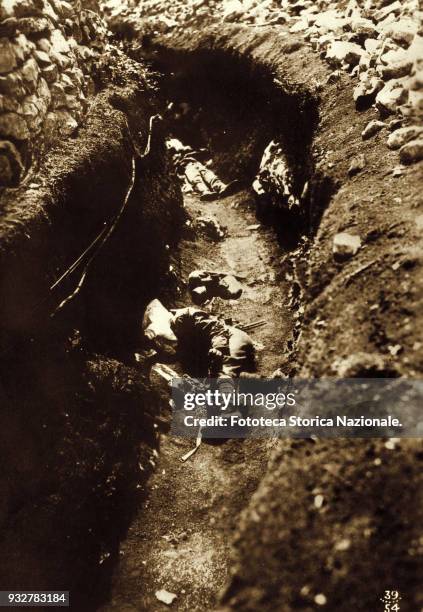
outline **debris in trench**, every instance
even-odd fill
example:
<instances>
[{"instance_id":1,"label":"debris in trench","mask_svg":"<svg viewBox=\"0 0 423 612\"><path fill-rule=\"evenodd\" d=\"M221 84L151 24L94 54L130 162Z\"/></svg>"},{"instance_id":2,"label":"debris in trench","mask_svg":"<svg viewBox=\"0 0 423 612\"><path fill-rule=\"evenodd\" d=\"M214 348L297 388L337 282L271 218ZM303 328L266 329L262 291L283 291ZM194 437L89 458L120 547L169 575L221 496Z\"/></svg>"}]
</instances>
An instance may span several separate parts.
<instances>
[{"instance_id":1,"label":"debris in trench","mask_svg":"<svg viewBox=\"0 0 423 612\"><path fill-rule=\"evenodd\" d=\"M347 286L349 283L363 272L378 262L378 259L374 259L364 264L355 270L353 271L345 278L344 283Z\"/></svg>"},{"instance_id":2,"label":"debris in trench","mask_svg":"<svg viewBox=\"0 0 423 612\"><path fill-rule=\"evenodd\" d=\"M244 331L250 331L258 328L267 324L267 320L260 320L247 324L241 325L240 328Z\"/></svg>"},{"instance_id":3,"label":"debris in trench","mask_svg":"<svg viewBox=\"0 0 423 612\"><path fill-rule=\"evenodd\" d=\"M320 494L319 494L315 496L314 501L314 505L316 509L320 509L323 505L324 501L324 496Z\"/></svg>"},{"instance_id":4,"label":"debris in trench","mask_svg":"<svg viewBox=\"0 0 423 612\"><path fill-rule=\"evenodd\" d=\"M157 363L152 368L152 370L165 380L171 386L172 382L180 378L177 372L165 364ZM201 427L200 427L197 435L195 447L186 453L180 458L181 462L187 461L198 449L201 444L202 436ZM197 381L192 380L190 376L184 375L182 384L184 388L193 389L197 391L201 388Z\"/></svg>"},{"instance_id":5,"label":"debris in trench","mask_svg":"<svg viewBox=\"0 0 423 612\"><path fill-rule=\"evenodd\" d=\"M199 391L206 390L206 385L201 384L197 379L195 380L187 374L180 375L174 370L166 364L161 363L157 363L152 366L151 371L156 373L162 378L170 385L175 384L175 380L179 380L179 387L182 391L193 390Z\"/></svg>"},{"instance_id":6,"label":"debris in trench","mask_svg":"<svg viewBox=\"0 0 423 612\"><path fill-rule=\"evenodd\" d=\"M193 302L198 306L215 297L219 297L226 300L237 299L242 295L242 287L234 275L218 272L212 272L204 270L196 270L191 272L188 278L188 287L190 291Z\"/></svg>"},{"instance_id":7,"label":"debris in trench","mask_svg":"<svg viewBox=\"0 0 423 612\"><path fill-rule=\"evenodd\" d=\"M351 546L351 540L347 538L337 541L334 547L335 550L338 551L342 552L348 550Z\"/></svg>"},{"instance_id":8,"label":"debris in trench","mask_svg":"<svg viewBox=\"0 0 423 612\"><path fill-rule=\"evenodd\" d=\"M216 219L212 216L205 215L196 218L194 222L194 228L207 237L215 241L220 241L224 239L227 234L226 228L220 225Z\"/></svg>"},{"instance_id":9,"label":"debris in trench","mask_svg":"<svg viewBox=\"0 0 423 612\"><path fill-rule=\"evenodd\" d=\"M389 450L395 450L397 446L400 442L400 439L398 438L389 438L385 443L385 448Z\"/></svg>"},{"instance_id":10,"label":"debris in trench","mask_svg":"<svg viewBox=\"0 0 423 612\"><path fill-rule=\"evenodd\" d=\"M196 444L195 444L194 448L189 451L180 458L181 462L185 462L196 453L201 444L202 440L202 431L200 426L196 440Z\"/></svg>"},{"instance_id":11,"label":"debris in trench","mask_svg":"<svg viewBox=\"0 0 423 612\"><path fill-rule=\"evenodd\" d=\"M400 344L395 344L397 345L388 345L388 347L387 347L390 354L394 357L395 357L400 353L402 352L403 348Z\"/></svg>"},{"instance_id":12,"label":"debris in trench","mask_svg":"<svg viewBox=\"0 0 423 612\"><path fill-rule=\"evenodd\" d=\"M155 592L155 596L157 600L167 605L171 605L173 602L177 597L177 595L164 589L162 589Z\"/></svg>"},{"instance_id":13,"label":"debris in trench","mask_svg":"<svg viewBox=\"0 0 423 612\"><path fill-rule=\"evenodd\" d=\"M282 145L274 140L272 140L265 149L260 164L259 171L253 182L252 186L258 198L268 201L270 197L269 203L272 207L289 210L290 211L295 208L299 208L300 204L298 198L293 194L294 178L288 160L283 150Z\"/></svg>"},{"instance_id":14,"label":"debris in trench","mask_svg":"<svg viewBox=\"0 0 423 612\"><path fill-rule=\"evenodd\" d=\"M320 606L326 605L327 601L327 600L326 596L322 593L320 593L316 595L314 599L315 603Z\"/></svg>"}]
</instances>

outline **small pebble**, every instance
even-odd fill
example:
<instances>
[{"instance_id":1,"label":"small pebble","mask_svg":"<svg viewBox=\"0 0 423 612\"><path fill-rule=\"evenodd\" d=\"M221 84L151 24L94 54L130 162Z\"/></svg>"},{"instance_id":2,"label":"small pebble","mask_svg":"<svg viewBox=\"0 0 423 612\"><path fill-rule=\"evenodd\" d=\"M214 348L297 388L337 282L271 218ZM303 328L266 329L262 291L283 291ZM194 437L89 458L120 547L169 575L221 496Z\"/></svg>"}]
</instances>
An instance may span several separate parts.
<instances>
[{"instance_id":1,"label":"small pebble","mask_svg":"<svg viewBox=\"0 0 423 612\"><path fill-rule=\"evenodd\" d=\"M348 170L348 176L353 177L364 169L366 165L366 159L364 154L360 154L352 160Z\"/></svg>"},{"instance_id":2,"label":"small pebble","mask_svg":"<svg viewBox=\"0 0 423 612\"><path fill-rule=\"evenodd\" d=\"M317 605L322 606L326 604L327 603L327 599L325 595L322 593L320 593L315 596L314 601Z\"/></svg>"},{"instance_id":3,"label":"small pebble","mask_svg":"<svg viewBox=\"0 0 423 612\"><path fill-rule=\"evenodd\" d=\"M346 538L347 539L343 539L336 543L334 548L335 548L336 551L345 551L349 549L351 545L351 541L350 540Z\"/></svg>"},{"instance_id":4,"label":"small pebble","mask_svg":"<svg viewBox=\"0 0 423 612\"><path fill-rule=\"evenodd\" d=\"M360 236L352 234L345 232L340 232L334 236L333 245L333 256L336 261L343 261L353 256L357 253L361 246L361 240Z\"/></svg>"},{"instance_id":5,"label":"small pebble","mask_svg":"<svg viewBox=\"0 0 423 612\"><path fill-rule=\"evenodd\" d=\"M363 140L369 139L370 138L376 134L382 129L386 127L386 123L383 122L378 120L371 120L367 125L362 132L362 136Z\"/></svg>"},{"instance_id":6,"label":"small pebble","mask_svg":"<svg viewBox=\"0 0 423 612\"><path fill-rule=\"evenodd\" d=\"M396 448L396 446L399 441L399 439L397 438L391 438L385 442L385 448L389 450L395 450Z\"/></svg>"},{"instance_id":7,"label":"small pebble","mask_svg":"<svg viewBox=\"0 0 423 612\"><path fill-rule=\"evenodd\" d=\"M324 496L320 494L314 498L314 504L315 508L320 509L322 506L324 502Z\"/></svg>"},{"instance_id":8,"label":"small pebble","mask_svg":"<svg viewBox=\"0 0 423 612\"><path fill-rule=\"evenodd\" d=\"M156 598L161 602L167 605L171 605L173 601L177 598L177 595L168 591L164 589L162 589L155 592L155 594Z\"/></svg>"}]
</instances>

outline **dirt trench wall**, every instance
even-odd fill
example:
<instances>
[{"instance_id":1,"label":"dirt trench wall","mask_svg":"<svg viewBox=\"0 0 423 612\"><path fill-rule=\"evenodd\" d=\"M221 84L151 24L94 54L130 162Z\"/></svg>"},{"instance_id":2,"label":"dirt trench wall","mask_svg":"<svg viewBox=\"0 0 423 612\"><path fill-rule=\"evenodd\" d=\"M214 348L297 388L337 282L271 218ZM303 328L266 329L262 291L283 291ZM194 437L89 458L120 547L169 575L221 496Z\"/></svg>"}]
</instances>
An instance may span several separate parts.
<instances>
[{"instance_id":1,"label":"dirt trench wall","mask_svg":"<svg viewBox=\"0 0 423 612\"><path fill-rule=\"evenodd\" d=\"M2 583L16 589L23 584L32 589L72 589L74 609L90 611L107 592L109 576L121 537L154 460L152 452L157 443L154 419L161 407L142 370L132 367L134 350L139 348L141 315L146 302L158 293L165 281L171 253L183 218L181 194L166 153L162 124L149 121L158 110L154 87L145 69L114 51L97 76L103 90L94 98L83 125L72 136L51 149L43 158L38 173L15 189L5 189L2 199L0 263L1 294L0 409L1 488L0 521L0 572ZM75 290L87 260L53 291L50 287L115 216L131 186L132 162L135 157L135 178L131 195L114 233L94 259L79 294L51 319L56 307ZM149 141L150 153L141 158Z\"/></svg>"},{"instance_id":2,"label":"dirt trench wall","mask_svg":"<svg viewBox=\"0 0 423 612\"><path fill-rule=\"evenodd\" d=\"M69 2L58 0L10 0L1 4L0 12L0 186L16 186L33 163L38 162L44 152L56 141L71 134L80 125L87 110L89 96L94 93L95 64L106 44L106 29L99 17L82 2Z\"/></svg>"},{"instance_id":3,"label":"dirt trench wall","mask_svg":"<svg viewBox=\"0 0 423 612\"><path fill-rule=\"evenodd\" d=\"M376 117L373 108L357 114L353 104L351 76L342 74L337 82L328 82L330 71L302 41L285 33L281 39L271 27L258 29L222 26L196 34L188 33L159 43L190 54L210 52L241 56L273 73L276 87L310 91L318 100L319 119L310 149L315 174L311 179L311 216L316 205L318 226L310 225L306 251L294 252L293 257L284 259L281 272L294 270L301 301L297 316L295 353L279 356L289 372L306 376L373 376L396 375L415 377L421 372L422 344L417 331L422 329L422 259L419 224L421 166L403 167L398 175L392 172L399 162L395 152L386 150L383 136L364 141L361 134L368 122ZM314 610L376 610L384 590L393 584L402 594L401 609L412 611L421 607L418 556L421 552L417 527L421 522L421 440L338 440L281 440L277 444L261 484L241 516L234 544L232 577L221 599L221 611ZM334 236L342 231L360 237L361 249L341 263L333 257ZM357 155L364 155L364 167L357 173L348 172L352 161ZM281 232L289 230L282 222Z\"/></svg>"},{"instance_id":4,"label":"dirt trench wall","mask_svg":"<svg viewBox=\"0 0 423 612\"><path fill-rule=\"evenodd\" d=\"M132 158L136 157L136 179L131 199L116 231L108 242L104 261L102 251L94 263L95 272L87 277L87 290L82 293L82 301L97 300L92 278L108 278L126 291L140 291L144 284L139 276L132 285L125 281L128 271L141 270L141 261L147 274L145 285L157 280L166 267L166 245L177 241L177 227L172 226L180 216L181 197L165 152L162 128L158 120L151 131L151 154L143 161L134 150L142 152L148 141L150 132L149 121L156 112L153 89L139 65L132 64L125 74L122 67L129 62L116 51L116 56L104 70L104 78L110 82L110 86L96 96L84 124L74 138L69 138L52 150L44 160L40 171L29 183L4 191L2 199L0 265L2 284L0 308L2 319L2 349L21 335L27 336L41 328L54 308L74 289L83 266L51 292L49 288L84 250L119 210L131 182ZM109 314L109 327L113 329L113 322L125 318L117 311ZM139 240L142 235L151 235L152 241ZM95 317L102 317L98 308ZM125 295L120 292L114 291L113 295Z\"/></svg>"}]
</instances>

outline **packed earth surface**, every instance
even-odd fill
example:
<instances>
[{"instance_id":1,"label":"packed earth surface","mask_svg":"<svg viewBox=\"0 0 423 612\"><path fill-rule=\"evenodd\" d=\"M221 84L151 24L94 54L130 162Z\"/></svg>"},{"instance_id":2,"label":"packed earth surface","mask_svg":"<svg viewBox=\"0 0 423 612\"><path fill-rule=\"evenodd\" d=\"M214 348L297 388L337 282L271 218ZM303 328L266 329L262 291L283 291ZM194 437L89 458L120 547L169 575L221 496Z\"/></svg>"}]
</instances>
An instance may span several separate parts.
<instances>
[{"instance_id":1,"label":"packed earth surface","mask_svg":"<svg viewBox=\"0 0 423 612\"><path fill-rule=\"evenodd\" d=\"M423 368L423 269L422 12L414 0L319 1L301 0L85 1L9 0L0 6L0 443L2 463L0 513L0 572L2 589L70 590L73 610L161 611L378 611L386 589L400 592L400 611L411 612L422 609L422 438L319 439L205 440L186 462L180 459L196 442L170 434L169 385L154 372L140 326L145 308L156 297L169 309L192 305L186 278L196 268L236 275L244 290L239 300L212 299L204 308L239 325L265 321L251 332L257 354L258 376L421 379ZM196 150L206 148L213 171L225 182L237 180L235 193L209 202L185 192L165 142L175 136ZM290 180L293 211L272 182L261 199L252 189L266 146L277 140Z\"/></svg>"}]
</instances>

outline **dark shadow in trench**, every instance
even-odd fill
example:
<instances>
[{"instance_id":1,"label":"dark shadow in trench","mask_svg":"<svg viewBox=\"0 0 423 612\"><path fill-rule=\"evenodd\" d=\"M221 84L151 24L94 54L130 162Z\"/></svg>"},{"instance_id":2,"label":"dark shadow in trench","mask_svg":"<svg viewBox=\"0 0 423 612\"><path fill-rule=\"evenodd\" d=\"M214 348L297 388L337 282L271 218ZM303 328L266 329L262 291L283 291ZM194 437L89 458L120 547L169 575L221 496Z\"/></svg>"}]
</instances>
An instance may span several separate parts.
<instances>
[{"instance_id":1,"label":"dark shadow in trench","mask_svg":"<svg viewBox=\"0 0 423 612\"><path fill-rule=\"evenodd\" d=\"M210 153L217 173L225 181L237 179L245 186L250 186L258 170L264 150L272 139L281 142L294 176L293 192L298 197L302 196L306 183L308 187L302 201L301 213L292 214L268 202L263 206L258 203L256 210L259 220L274 227L282 247L289 250L296 247L301 236L311 237L316 233L323 213L335 191L336 187L329 178L316 173L312 150L313 138L319 122L318 102L306 88L299 90L275 80L274 75L270 70L246 57L216 49L201 49L192 53L172 50L158 46L142 50L141 55L148 60L160 75L160 88L165 104L172 102L178 111L168 123L169 133L195 148L205 147Z\"/></svg>"}]
</instances>

